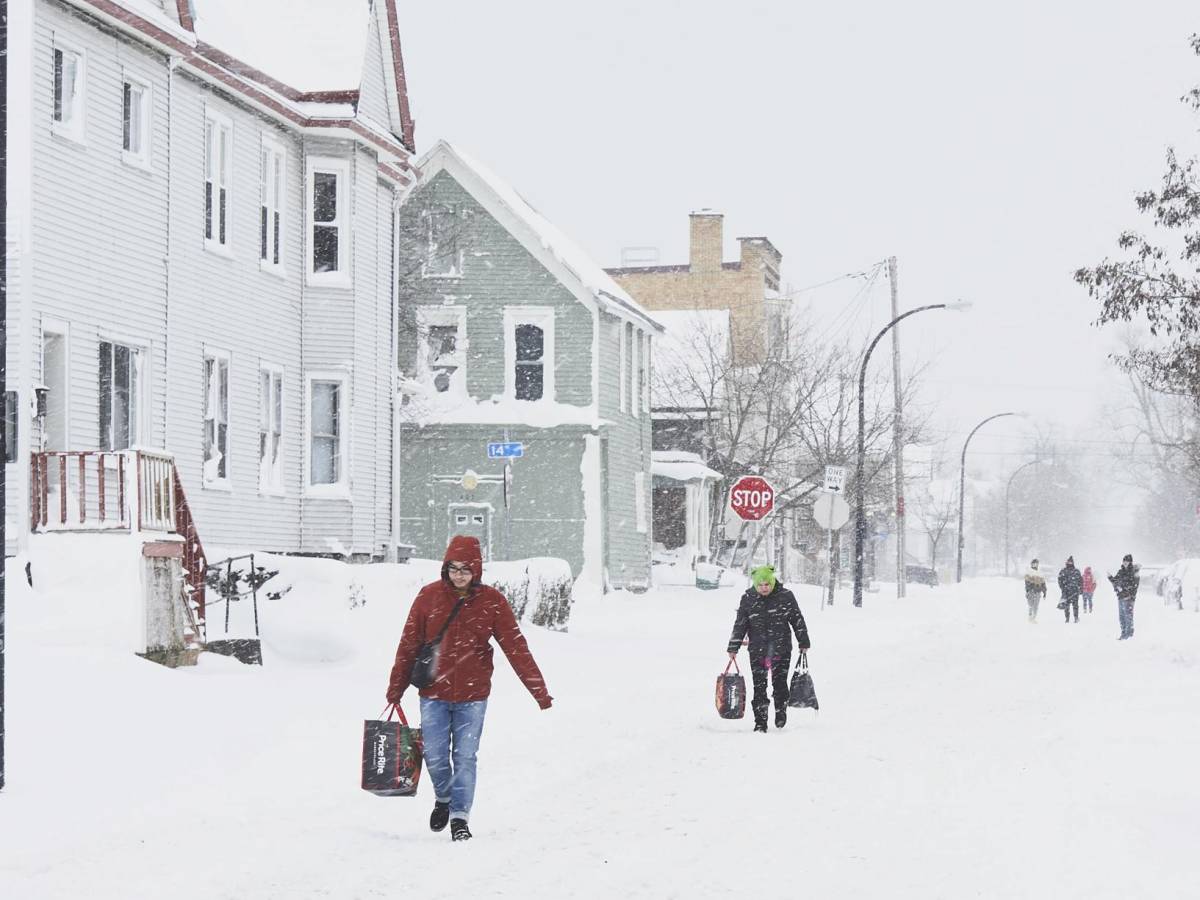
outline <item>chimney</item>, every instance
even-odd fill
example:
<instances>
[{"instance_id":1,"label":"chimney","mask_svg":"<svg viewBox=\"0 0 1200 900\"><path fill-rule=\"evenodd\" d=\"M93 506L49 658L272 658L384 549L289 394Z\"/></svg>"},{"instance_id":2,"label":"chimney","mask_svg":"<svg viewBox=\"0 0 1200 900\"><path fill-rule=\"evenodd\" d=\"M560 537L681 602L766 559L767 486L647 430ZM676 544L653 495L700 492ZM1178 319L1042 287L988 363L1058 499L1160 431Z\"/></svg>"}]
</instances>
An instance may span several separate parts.
<instances>
[{"instance_id":1,"label":"chimney","mask_svg":"<svg viewBox=\"0 0 1200 900\"><path fill-rule=\"evenodd\" d=\"M778 291L780 287L780 271L782 256L767 237L738 237L741 248L741 262L743 270L754 268L761 268L765 286L769 290Z\"/></svg>"},{"instance_id":2,"label":"chimney","mask_svg":"<svg viewBox=\"0 0 1200 900\"><path fill-rule=\"evenodd\" d=\"M689 265L691 272L714 273L720 272L723 254L723 214L703 209L690 214L690 244Z\"/></svg>"}]
</instances>

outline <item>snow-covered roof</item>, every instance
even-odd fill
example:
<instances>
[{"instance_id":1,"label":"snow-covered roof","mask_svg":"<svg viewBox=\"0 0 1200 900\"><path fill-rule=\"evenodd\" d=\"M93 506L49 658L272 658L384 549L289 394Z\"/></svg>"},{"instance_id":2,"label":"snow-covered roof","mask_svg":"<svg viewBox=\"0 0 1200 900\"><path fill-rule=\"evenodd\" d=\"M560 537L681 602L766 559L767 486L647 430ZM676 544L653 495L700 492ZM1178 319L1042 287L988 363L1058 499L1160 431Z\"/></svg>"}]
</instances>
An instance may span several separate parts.
<instances>
[{"instance_id":1,"label":"snow-covered roof","mask_svg":"<svg viewBox=\"0 0 1200 900\"><path fill-rule=\"evenodd\" d=\"M706 466L698 454L682 451L652 451L651 471L653 475L683 482L711 480L720 480L723 476L718 472Z\"/></svg>"},{"instance_id":2,"label":"snow-covered roof","mask_svg":"<svg viewBox=\"0 0 1200 900\"><path fill-rule=\"evenodd\" d=\"M552 255L595 299L603 309L623 318L636 318L658 331L662 330L657 311L653 317L575 243L543 216L512 187L487 167L445 140L441 140L418 162L418 169L427 180L446 167L457 176L464 169L474 175L482 185L529 230L542 249ZM469 191L472 186L463 184ZM459 172L453 171L457 164Z\"/></svg>"},{"instance_id":3,"label":"snow-covered roof","mask_svg":"<svg viewBox=\"0 0 1200 900\"><path fill-rule=\"evenodd\" d=\"M303 92L359 89L362 78L370 11L368 0L199 0L193 0L195 13L194 30L198 39L256 68L289 86Z\"/></svg>"},{"instance_id":4,"label":"snow-covered roof","mask_svg":"<svg viewBox=\"0 0 1200 900\"><path fill-rule=\"evenodd\" d=\"M723 370L729 359L730 335L730 311L726 309L713 310L656 310L655 315L666 329L653 348L652 408L703 408L721 398L708 395L721 385Z\"/></svg>"}]
</instances>

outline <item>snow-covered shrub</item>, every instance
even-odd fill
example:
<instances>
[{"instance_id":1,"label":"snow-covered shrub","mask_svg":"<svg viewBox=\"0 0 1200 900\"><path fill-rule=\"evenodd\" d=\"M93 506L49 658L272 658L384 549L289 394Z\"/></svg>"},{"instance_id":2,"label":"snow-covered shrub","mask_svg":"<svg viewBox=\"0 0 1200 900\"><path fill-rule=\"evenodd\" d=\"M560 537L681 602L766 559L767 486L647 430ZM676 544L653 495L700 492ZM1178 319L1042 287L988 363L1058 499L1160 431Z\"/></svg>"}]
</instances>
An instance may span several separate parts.
<instances>
[{"instance_id":1,"label":"snow-covered shrub","mask_svg":"<svg viewBox=\"0 0 1200 900\"><path fill-rule=\"evenodd\" d=\"M533 558L526 560L487 563L485 567L485 581L505 595L519 620L557 631L566 631L571 611L573 580L568 562L555 558Z\"/></svg>"}]
</instances>

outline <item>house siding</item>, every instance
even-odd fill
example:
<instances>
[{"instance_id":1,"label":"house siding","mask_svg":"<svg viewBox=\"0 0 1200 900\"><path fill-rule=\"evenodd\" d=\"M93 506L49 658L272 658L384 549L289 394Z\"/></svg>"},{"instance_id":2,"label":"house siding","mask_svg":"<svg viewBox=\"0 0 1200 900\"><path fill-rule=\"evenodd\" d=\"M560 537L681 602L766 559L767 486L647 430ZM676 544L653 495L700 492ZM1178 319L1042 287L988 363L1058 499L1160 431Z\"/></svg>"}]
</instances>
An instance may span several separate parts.
<instances>
[{"instance_id":1,"label":"house siding","mask_svg":"<svg viewBox=\"0 0 1200 900\"><path fill-rule=\"evenodd\" d=\"M423 253L426 239L420 212L433 206L454 208L467 213L460 223L461 273L458 277L422 277L419 271L400 279L399 357L408 374L417 375L416 307L450 305L466 307L466 391L478 401L506 393L504 309L509 306L545 306L555 310L555 401L584 407L593 403L593 357L598 354L598 411L601 422L595 431L585 426L528 427L430 424L404 427L401 432L401 535L423 555L440 555L451 532L448 505L475 502L493 505L493 558L551 555L566 559L577 576L585 565L585 515L590 511L602 517L597 526L608 583L617 587L648 584L650 560L650 420L647 411L638 418L618 413L618 318L592 310L550 272L448 172L442 170L407 199L400 218L400 245L411 260ZM502 462L487 459L486 443L501 440L523 442L525 456L512 462L513 485L507 510L504 506ZM634 472L645 472L647 532L635 530ZM587 435L599 433L599 474L583 474ZM486 479L470 492L458 480L468 468ZM584 509L589 492L598 502L593 510ZM599 480L585 485L585 477Z\"/></svg>"},{"instance_id":2,"label":"house siding","mask_svg":"<svg viewBox=\"0 0 1200 900\"><path fill-rule=\"evenodd\" d=\"M359 113L387 131L391 126L387 98L388 89L380 43L378 19L372 15L370 25L358 109Z\"/></svg>"}]
</instances>

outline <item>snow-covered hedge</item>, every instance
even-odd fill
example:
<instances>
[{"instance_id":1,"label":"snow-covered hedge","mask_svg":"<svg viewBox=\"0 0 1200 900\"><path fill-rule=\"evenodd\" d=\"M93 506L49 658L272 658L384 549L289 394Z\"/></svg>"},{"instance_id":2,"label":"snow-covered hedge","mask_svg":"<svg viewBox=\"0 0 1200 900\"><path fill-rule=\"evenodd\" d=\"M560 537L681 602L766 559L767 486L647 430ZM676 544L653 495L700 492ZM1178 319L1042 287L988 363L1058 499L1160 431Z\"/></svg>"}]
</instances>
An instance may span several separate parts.
<instances>
[{"instance_id":1,"label":"snow-covered hedge","mask_svg":"<svg viewBox=\"0 0 1200 900\"><path fill-rule=\"evenodd\" d=\"M573 580L569 564L564 560L556 558L531 558L526 560L489 562L484 566L484 581L505 595L519 620L557 631L566 631L571 611Z\"/></svg>"}]
</instances>

